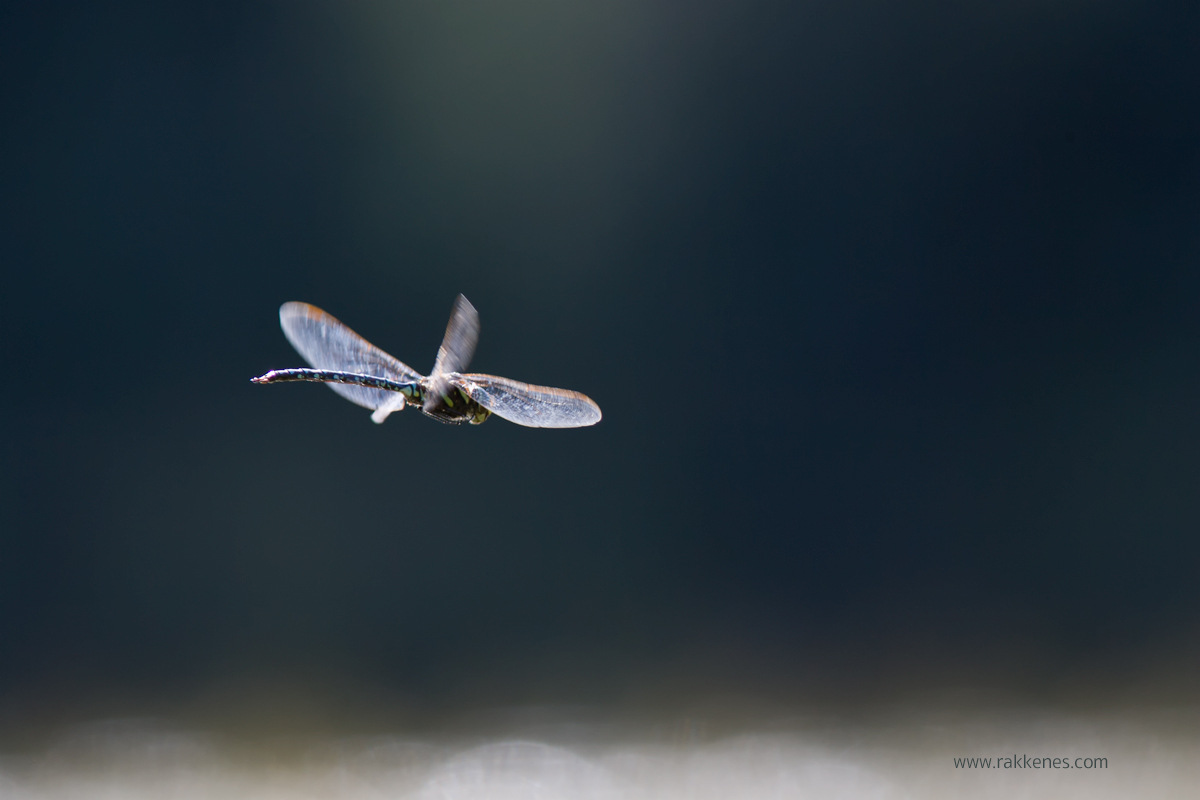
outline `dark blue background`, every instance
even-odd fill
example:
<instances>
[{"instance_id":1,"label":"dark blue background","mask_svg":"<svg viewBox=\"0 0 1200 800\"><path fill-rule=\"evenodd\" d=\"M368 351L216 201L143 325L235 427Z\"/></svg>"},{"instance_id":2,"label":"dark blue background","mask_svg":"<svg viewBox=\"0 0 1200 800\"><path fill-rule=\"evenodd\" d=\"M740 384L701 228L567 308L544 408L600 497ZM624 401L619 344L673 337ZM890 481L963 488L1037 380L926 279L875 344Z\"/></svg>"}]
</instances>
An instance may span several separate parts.
<instances>
[{"instance_id":1,"label":"dark blue background","mask_svg":"<svg viewBox=\"0 0 1200 800\"><path fill-rule=\"evenodd\" d=\"M4 384L0 423L0 705L10 720L172 708L245 685L388 697L395 708L443 709L515 703L679 704L724 693L801 704L950 686L1054 698L1080 684L1114 692L1170 671L1194 690L1200 604L1200 5L1189 3L736 2L559 4L260 2L104 6L11 3L0 12L0 241ZM250 376L301 363L278 330L276 307L287 299L316 303L418 370L429 369L456 292L478 307L484 327L474 369L587 392L606 413L594 430L533 432L501 421L458 430L406 412L377 428L365 412L318 386L252 387Z\"/></svg>"}]
</instances>

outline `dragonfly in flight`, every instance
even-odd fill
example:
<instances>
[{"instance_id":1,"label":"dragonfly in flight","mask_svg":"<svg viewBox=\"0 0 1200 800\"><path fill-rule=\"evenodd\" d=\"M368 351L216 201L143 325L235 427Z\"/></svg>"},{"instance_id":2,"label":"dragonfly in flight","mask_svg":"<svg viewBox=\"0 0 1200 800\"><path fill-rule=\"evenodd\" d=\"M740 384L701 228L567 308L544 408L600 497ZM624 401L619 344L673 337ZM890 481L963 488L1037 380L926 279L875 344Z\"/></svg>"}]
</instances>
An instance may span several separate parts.
<instances>
[{"instance_id":1,"label":"dragonfly in flight","mask_svg":"<svg viewBox=\"0 0 1200 800\"><path fill-rule=\"evenodd\" d=\"M280 322L285 336L312 368L273 370L251 380L259 384L298 381L324 382L345 399L372 410L371 420L378 423L410 404L426 415L449 424L480 424L493 414L525 427L562 428L590 426L601 420L601 409L587 396L573 391L527 384L492 375L463 372L474 353L479 333L478 312L461 293L457 298L431 375L424 376L370 343L328 313L307 303L289 302L280 307Z\"/></svg>"}]
</instances>

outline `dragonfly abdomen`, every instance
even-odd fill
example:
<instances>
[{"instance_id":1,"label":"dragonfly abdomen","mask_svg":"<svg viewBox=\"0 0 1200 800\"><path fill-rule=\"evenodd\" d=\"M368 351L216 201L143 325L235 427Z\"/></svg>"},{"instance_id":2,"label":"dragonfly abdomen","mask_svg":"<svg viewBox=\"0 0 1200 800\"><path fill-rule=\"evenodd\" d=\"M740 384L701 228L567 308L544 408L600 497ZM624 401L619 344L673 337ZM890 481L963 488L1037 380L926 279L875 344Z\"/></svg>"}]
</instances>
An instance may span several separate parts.
<instances>
[{"instance_id":1,"label":"dragonfly abdomen","mask_svg":"<svg viewBox=\"0 0 1200 800\"><path fill-rule=\"evenodd\" d=\"M411 400L416 399L422 394L421 389L418 382L401 382L376 376L354 373L327 370L305 369L272 370L261 376L251 379L254 383L264 384L282 382L303 381L346 384L397 392Z\"/></svg>"}]
</instances>

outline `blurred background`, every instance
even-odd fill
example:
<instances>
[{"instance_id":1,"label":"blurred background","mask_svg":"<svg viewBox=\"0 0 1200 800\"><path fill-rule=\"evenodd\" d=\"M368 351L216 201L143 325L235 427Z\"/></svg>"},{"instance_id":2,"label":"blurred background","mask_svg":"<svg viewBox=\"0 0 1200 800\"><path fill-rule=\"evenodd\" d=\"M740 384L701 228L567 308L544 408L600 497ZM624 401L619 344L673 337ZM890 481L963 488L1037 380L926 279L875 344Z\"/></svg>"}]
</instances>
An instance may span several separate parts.
<instances>
[{"instance_id":1,"label":"blurred background","mask_svg":"<svg viewBox=\"0 0 1200 800\"><path fill-rule=\"evenodd\" d=\"M869 713L880 708L1196 709L1200 681L1200 5L1186 2L747 2L298 2L8 4L0 12L3 392L0 419L0 737L11 749L86 720L148 715L207 730L333 734L436 730L504 708L578 709L578 718L711 719ZM532 431L500 421L455 429L408 411L374 426L367 412L318 385L252 386L250 376L303 364L279 331L277 306L292 299L317 304L417 370L429 370L457 292L480 309L483 333L472 369L588 393L606 415L595 429Z\"/></svg>"}]
</instances>

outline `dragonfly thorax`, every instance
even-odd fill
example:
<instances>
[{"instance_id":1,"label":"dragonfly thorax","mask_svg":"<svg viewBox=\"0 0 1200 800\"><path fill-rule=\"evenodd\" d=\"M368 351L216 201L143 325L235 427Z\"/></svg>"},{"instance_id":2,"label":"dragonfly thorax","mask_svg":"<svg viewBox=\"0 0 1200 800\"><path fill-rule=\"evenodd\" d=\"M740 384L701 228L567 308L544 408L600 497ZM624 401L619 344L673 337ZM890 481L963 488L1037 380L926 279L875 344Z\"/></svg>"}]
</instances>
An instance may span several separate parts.
<instances>
[{"instance_id":1,"label":"dragonfly thorax","mask_svg":"<svg viewBox=\"0 0 1200 800\"><path fill-rule=\"evenodd\" d=\"M488 418L491 412L456 388L443 382L427 379L422 382L420 399L415 403L425 415L448 424L461 424L467 422L471 424L480 424Z\"/></svg>"}]
</instances>

